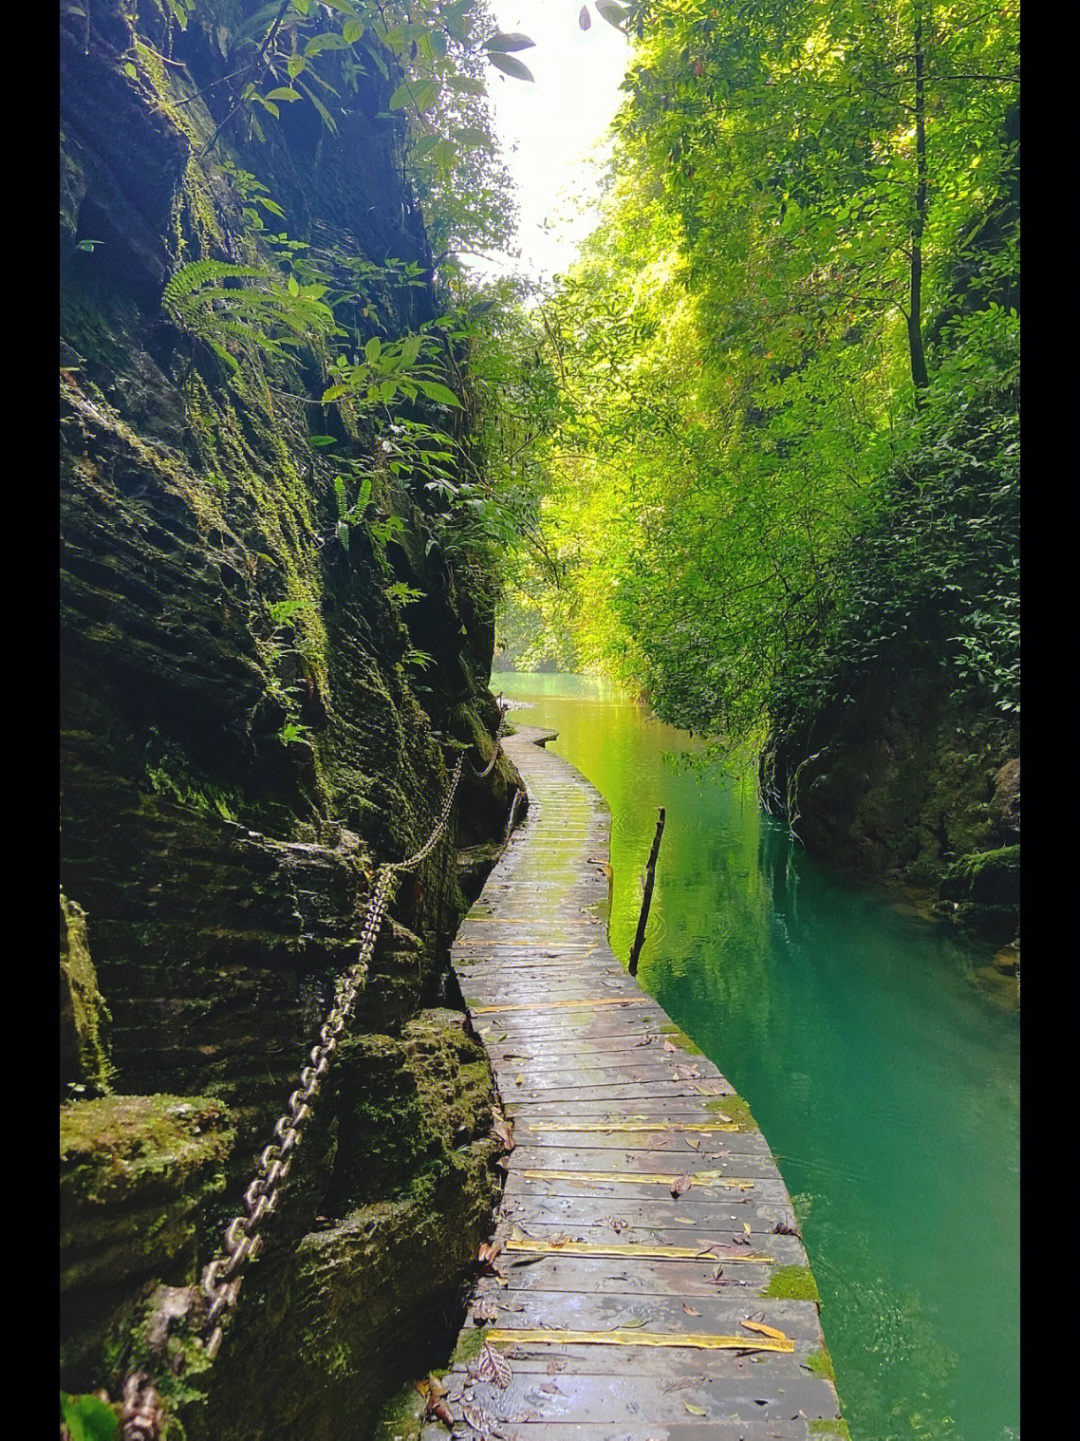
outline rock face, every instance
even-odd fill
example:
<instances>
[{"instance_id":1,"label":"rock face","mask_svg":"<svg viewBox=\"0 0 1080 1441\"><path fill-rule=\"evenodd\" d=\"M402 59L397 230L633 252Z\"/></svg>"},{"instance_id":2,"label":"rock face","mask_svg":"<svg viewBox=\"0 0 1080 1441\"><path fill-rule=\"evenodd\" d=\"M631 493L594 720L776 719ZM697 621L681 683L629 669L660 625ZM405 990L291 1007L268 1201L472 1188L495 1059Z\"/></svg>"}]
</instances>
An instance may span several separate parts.
<instances>
[{"instance_id":1,"label":"rock face","mask_svg":"<svg viewBox=\"0 0 1080 1441\"><path fill-rule=\"evenodd\" d=\"M991 935L1012 936L1018 928L1019 764L1015 726L992 722L950 700L938 669L887 657L856 691L852 703L818 715L812 722L776 734L762 761L762 789L808 848L864 880L902 883L939 893L943 912ZM1009 860L987 870L991 854Z\"/></svg>"},{"instance_id":2,"label":"rock face","mask_svg":"<svg viewBox=\"0 0 1080 1441\"><path fill-rule=\"evenodd\" d=\"M335 135L304 105L258 135L243 114L208 148L232 105L222 28L258 11L257 3L201 4L181 32L163 0L130 7L104 0L62 15L61 884L61 1095L80 1085L99 1097L64 1107L63 1388L73 1392L109 1385L149 1344L133 1319L156 1285L187 1286L214 1252L331 1002L335 978L353 961L374 866L412 854L430 834L447 790L455 738L480 770L498 717L487 683L492 651L494 584L481 558L459 548L420 481L379 468L381 434L374 421L304 403L324 385L310 357L252 360L242 348L236 370L170 321L160 302L164 281L195 260L274 264L257 208L240 193L255 175L287 219L273 222L331 266L350 256L374 275L381 323L404 335L440 312L421 215L401 177L398 130L379 117L395 84L377 69L345 93ZM448 835L398 887L334 1082L309 1133L265 1253L249 1271L236 1321L211 1372L188 1353L169 1393L190 1437L362 1436L372 1402L392 1390L445 1329L495 1193L487 1065L452 1017L433 1010L462 903L455 854L499 837L519 778L504 757L482 782L467 763ZM346 459L374 478L367 521L340 534L334 480ZM394 285L388 257L412 267L410 284ZM310 436L335 435L334 464ZM117 1172L116 1188L80 1179ZM92 1254L109 1256L106 1280Z\"/></svg>"}]
</instances>

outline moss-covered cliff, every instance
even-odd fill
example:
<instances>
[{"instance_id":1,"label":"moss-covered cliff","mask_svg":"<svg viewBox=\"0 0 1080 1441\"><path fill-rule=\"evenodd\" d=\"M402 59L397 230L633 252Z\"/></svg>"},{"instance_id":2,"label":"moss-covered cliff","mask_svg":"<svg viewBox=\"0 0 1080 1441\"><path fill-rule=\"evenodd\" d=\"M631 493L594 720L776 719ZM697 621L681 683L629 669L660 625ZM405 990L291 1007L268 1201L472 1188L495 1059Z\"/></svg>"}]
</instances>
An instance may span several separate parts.
<instances>
[{"instance_id":1,"label":"moss-covered cliff","mask_svg":"<svg viewBox=\"0 0 1080 1441\"><path fill-rule=\"evenodd\" d=\"M388 55L341 86L332 130L312 105L282 105L279 124L233 111L228 40L259 5L205 0L181 29L167 0L96 0L92 7L62 5L61 690L61 1094L64 1215L61 1385L71 1393L113 1384L132 1356L132 1329L156 1285L189 1286L217 1246L325 1013L336 977L352 961L374 866L415 851L437 819L459 740L479 769L498 718L487 684L493 641L493 578L407 467L386 465L386 410L319 405L332 348L418 333L442 308L422 219L402 171L398 122L381 118L396 80ZM445 1004L445 949L461 911L455 853L500 834L518 778L504 757L482 782L466 767L449 835L399 887L331 1092L323 1097L263 1257L250 1267L236 1321L208 1380L191 1364L171 1381L189 1437L362 1436L374 1403L453 1328L449 1316L495 1192L486 1064ZM277 345L250 314L212 343L161 306L163 286L182 269L204 259L284 275L282 256L304 254L335 276L360 275L346 337ZM343 524L335 476L371 481L366 504ZM463 428L419 399L392 420ZM214 314L229 318L228 281Z\"/></svg>"}]
</instances>

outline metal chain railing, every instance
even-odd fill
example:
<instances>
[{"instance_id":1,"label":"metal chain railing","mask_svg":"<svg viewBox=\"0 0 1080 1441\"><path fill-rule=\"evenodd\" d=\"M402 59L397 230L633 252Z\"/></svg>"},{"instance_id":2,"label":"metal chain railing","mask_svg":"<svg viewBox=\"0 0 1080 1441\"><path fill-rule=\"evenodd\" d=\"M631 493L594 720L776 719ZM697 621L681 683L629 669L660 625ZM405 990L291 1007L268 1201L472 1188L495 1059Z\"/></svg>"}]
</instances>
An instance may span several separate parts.
<instances>
[{"instance_id":1,"label":"metal chain railing","mask_svg":"<svg viewBox=\"0 0 1080 1441\"><path fill-rule=\"evenodd\" d=\"M494 748L491 756L484 770L478 771L469 764L473 774L479 779L484 779L491 773L497 761L502 749L502 738L504 734L506 718L508 707L503 704L501 691L497 701L500 717L494 740Z\"/></svg>"},{"instance_id":2,"label":"metal chain railing","mask_svg":"<svg viewBox=\"0 0 1080 1441\"><path fill-rule=\"evenodd\" d=\"M243 1194L244 1214L233 1217L224 1231L222 1251L204 1269L198 1288L207 1308L194 1333L202 1338L206 1358L213 1360L221 1346L225 1328L238 1302L244 1267L258 1255L263 1246L262 1225L276 1211L303 1132L366 978L390 900L395 876L420 864L433 850L447 830L463 769L464 751L458 757L440 814L426 842L417 852L402 861L387 863L377 869L368 909L363 920L357 960L338 982L334 1004L320 1030L318 1043L311 1049L309 1060L274 1127L275 1139L260 1153L256 1174ZM163 1420L160 1396L145 1373L135 1372L126 1375L122 1384L121 1433L124 1441L157 1441ZM482 773L469 766L477 778L487 778L499 757L507 712L499 695L500 718L493 755Z\"/></svg>"}]
</instances>

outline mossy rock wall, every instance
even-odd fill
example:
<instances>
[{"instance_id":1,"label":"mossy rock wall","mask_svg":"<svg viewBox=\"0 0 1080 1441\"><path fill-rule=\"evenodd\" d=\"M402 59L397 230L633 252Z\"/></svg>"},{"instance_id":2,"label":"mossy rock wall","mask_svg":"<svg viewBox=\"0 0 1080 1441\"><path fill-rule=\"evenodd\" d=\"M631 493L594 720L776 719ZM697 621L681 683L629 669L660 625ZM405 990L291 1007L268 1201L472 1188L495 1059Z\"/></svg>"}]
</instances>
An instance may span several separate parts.
<instances>
[{"instance_id":1,"label":"mossy rock wall","mask_svg":"<svg viewBox=\"0 0 1080 1441\"><path fill-rule=\"evenodd\" d=\"M313 1042L338 976L353 958L375 866L417 850L437 820L455 756L446 739L472 743L449 833L413 873L403 873L353 1023L367 1065L363 1105L394 1112L418 1010L435 1002L462 904L456 851L499 838L519 777L505 758L480 782L498 715L487 685L492 650L494 581L480 562L454 567L430 536L433 504L420 478L379 479L371 514L402 520L397 539L381 545L358 523L346 548L336 536L335 461L309 437L334 434L337 457L378 458L378 425L305 402L323 383L305 358L231 371L171 324L160 303L164 281L195 259L274 263L232 179L238 169L255 175L286 214L279 227L318 256L413 264L418 283L384 289L381 312L404 335L441 311L423 219L401 171L401 118L381 119L396 81L374 71L343 97L335 135L309 105L289 107L258 136L244 113L209 145L232 105L221 35L261 8L250 0L206 0L181 33L165 0L106 1L61 14L61 879L81 941L93 951L101 1042L67 1038L60 1093L92 1074L132 1105L164 1095L224 1107L230 1137L213 1151L214 1201L197 1188L184 1239L154 1270L116 1263L116 1287L95 1310L92 1286L65 1286L66 1355L79 1360L64 1389L114 1384L124 1338L101 1339L157 1281L186 1285L212 1253ZM409 1200L342 1196L341 1206L383 1205L375 1243L364 1227L343 1233L332 1265L314 1262L331 1243L319 1209L340 1157L353 1156L334 1117L311 1128L290 1200L259 1266L270 1299L240 1304L275 1319L268 1333L299 1347L316 1323L302 1302L308 1265L328 1315L338 1286L359 1318L372 1286L394 1276L394 1299L343 1338L353 1387L406 1355L396 1341L403 1315L450 1303L492 1186L484 1140L455 1143ZM236 1354L258 1358L248 1405L216 1409L213 1436L296 1434L272 1422L296 1360L284 1344L239 1339ZM472 1137L486 1115L491 1079L463 1049L439 1045L440 1064ZM414 1098L395 1121L404 1156L439 1160L429 1100ZM120 1203L109 1196L72 1214L64 1245L75 1257ZM313 1380L304 1393L304 1435L322 1435L314 1397L340 1393ZM337 1374L328 1335L309 1375ZM166 1166L161 1215L181 1203ZM422 594L410 609L393 596L396 581ZM408 664L413 648L432 657L425 671ZM246 1410L263 1417L259 1433L244 1431ZM112 1154L104 1119L99 1152Z\"/></svg>"},{"instance_id":2,"label":"mossy rock wall","mask_svg":"<svg viewBox=\"0 0 1080 1441\"><path fill-rule=\"evenodd\" d=\"M952 699L948 674L939 666L899 650L884 657L855 690L850 704L835 706L795 725L778 722L762 757L762 785L809 849L862 880L897 882L947 898L942 883L963 858L1015 844L1018 862L1019 820L1019 740L1016 724L994 717L992 709ZM1018 925L1019 892L1013 892L992 914L975 904L942 910L978 927L1014 933Z\"/></svg>"}]
</instances>

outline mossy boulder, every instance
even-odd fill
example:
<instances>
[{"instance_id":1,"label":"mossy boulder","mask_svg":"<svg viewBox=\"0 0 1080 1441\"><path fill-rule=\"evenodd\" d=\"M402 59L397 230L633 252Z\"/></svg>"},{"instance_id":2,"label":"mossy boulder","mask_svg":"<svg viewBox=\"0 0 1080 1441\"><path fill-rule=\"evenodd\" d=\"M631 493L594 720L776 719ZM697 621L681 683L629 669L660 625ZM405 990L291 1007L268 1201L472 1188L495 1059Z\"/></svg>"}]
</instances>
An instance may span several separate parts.
<instances>
[{"instance_id":1,"label":"mossy boulder","mask_svg":"<svg viewBox=\"0 0 1080 1441\"><path fill-rule=\"evenodd\" d=\"M947 870L940 885L941 909L944 914L950 914L972 929L987 935L1004 939L1015 935L1019 924L1020 882L1020 845L1014 845L959 857Z\"/></svg>"},{"instance_id":2,"label":"mossy boulder","mask_svg":"<svg viewBox=\"0 0 1080 1441\"><path fill-rule=\"evenodd\" d=\"M60 1107L60 1266L62 1295L61 1356L67 1390L90 1389L103 1381L92 1369L107 1340L132 1319L140 1296L158 1281L181 1286L195 1278L200 1227L208 1207L225 1185L224 1165L235 1139L226 1108L214 1098L163 1096L109 1096Z\"/></svg>"}]
</instances>

